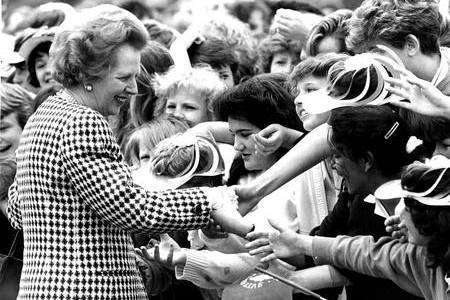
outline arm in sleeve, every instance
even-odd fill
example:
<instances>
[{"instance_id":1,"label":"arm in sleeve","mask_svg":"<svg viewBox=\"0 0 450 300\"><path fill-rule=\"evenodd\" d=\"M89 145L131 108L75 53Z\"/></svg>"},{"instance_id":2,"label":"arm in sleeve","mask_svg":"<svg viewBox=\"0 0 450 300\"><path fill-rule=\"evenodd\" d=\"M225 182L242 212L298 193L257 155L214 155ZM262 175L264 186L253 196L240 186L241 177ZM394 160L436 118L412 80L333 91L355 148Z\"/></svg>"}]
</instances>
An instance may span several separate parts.
<instances>
[{"instance_id":1,"label":"arm in sleeve","mask_svg":"<svg viewBox=\"0 0 450 300\"><path fill-rule=\"evenodd\" d=\"M190 281L196 285L206 289L222 288L248 276L259 262L259 258L255 256L251 256L247 253L225 254L217 251L184 249L186 252L186 263L184 267L178 266L175 267L175 273L177 279Z\"/></svg>"},{"instance_id":2,"label":"arm in sleeve","mask_svg":"<svg viewBox=\"0 0 450 300\"><path fill-rule=\"evenodd\" d=\"M315 237L313 241L313 256L317 264L330 264L338 267L345 268L368 275L376 277L385 278L391 280L403 289L415 295L423 297L422 292L418 289L419 281L429 277L431 269L426 266L424 248L422 247L410 244L403 244L396 240L386 237L382 238L375 242L372 236L360 236L352 237L340 236L334 239L322 237Z\"/></svg>"},{"instance_id":3,"label":"arm in sleeve","mask_svg":"<svg viewBox=\"0 0 450 300\"><path fill-rule=\"evenodd\" d=\"M22 230L22 217L19 205L19 199L17 191L17 185L15 180L12 185L10 187L8 191L7 216L12 226L16 229Z\"/></svg>"},{"instance_id":4,"label":"arm in sleeve","mask_svg":"<svg viewBox=\"0 0 450 300\"><path fill-rule=\"evenodd\" d=\"M205 193L200 189L172 190L157 192L148 192L133 183L131 178L130 171L123 161L117 144L105 119L97 113L91 112L86 112L74 118L64 133L62 148L67 175L75 191L86 205L102 219L116 227L125 230L148 230L154 232L185 230L199 228L207 225L210 213L210 206Z\"/></svg>"}]
</instances>

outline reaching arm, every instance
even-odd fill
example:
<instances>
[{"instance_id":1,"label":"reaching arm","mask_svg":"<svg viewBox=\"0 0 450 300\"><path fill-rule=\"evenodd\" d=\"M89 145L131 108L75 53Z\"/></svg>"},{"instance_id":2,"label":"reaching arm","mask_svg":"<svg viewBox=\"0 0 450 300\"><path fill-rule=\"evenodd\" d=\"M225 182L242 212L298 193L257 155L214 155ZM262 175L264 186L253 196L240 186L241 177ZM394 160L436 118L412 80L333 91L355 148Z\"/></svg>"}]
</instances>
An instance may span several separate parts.
<instances>
[{"instance_id":1,"label":"reaching arm","mask_svg":"<svg viewBox=\"0 0 450 300\"><path fill-rule=\"evenodd\" d=\"M419 288L421 281L428 285L427 279L435 276L433 269L427 266L425 248L407 243L401 243L388 237L381 238L376 243L372 236L362 236L352 237L340 236L336 238L314 237L311 254L315 259L317 264L331 264L335 266L345 268L371 276L384 278L392 280L403 289L415 295L422 297L424 296ZM433 289L432 284L429 289Z\"/></svg>"},{"instance_id":2,"label":"reaching arm","mask_svg":"<svg viewBox=\"0 0 450 300\"><path fill-rule=\"evenodd\" d=\"M122 160L118 146L115 142L112 133L103 117L93 112L86 112L71 119L71 126L63 133L64 137L62 144L65 168L69 179L75 191L86 205L103 220L122 230L147 230L155 232L186 230L204 227L208 224L210 213L218 223L238 224L240 234L251 229L251 224L245 225L241 217L236 216L237 212L224 200L226 196L221 189L200 189L170 190L158 192L149 192L136 185L132 181L129 170ZM228 230L235 231L229 226Z\"/></svg>"},{"instance_id":3,"label":"reaching arm","mask_svg":"<svg viewBox=\"0 0 450 300\"><path fill-rule=\"evenodd\" d=\"M280 159L269 169L247 185L237 187L236 191L241 200L246 200L245 203L240 204L239 209L242 214L245 214L265 196L269 194L290 180L309 169L331 154L331 149L328 142L328 124L323 124L312 131L308 134L285 155Z\"/></svg>"},{"instance_id":4,"label":"reaching arm","mask_svg":"<svg viewBox=\"0 0 450 300\"><path fill-rule=\"evenodd\" d=\"M234 142L234 138L229 129L228 123L219 121L203 122L191 128L187 131L197 135L211 137L218 143L223 143L232 145Z\"/></svg>"},{"instance_id":5,"label":"reaching arm","mask_svg":"<svg viewBox=\"0 0 450 300\"><path fill-rule=\"evenodd\" d=\"M343 286L352 284L349 280L338 271L337 269L330 265L321 265L293 272L290 276L289 279L297 283L301 286L310 290L314 290L337 287Z\"/></svg>"},{"instance_id":6,"label":"reaching arm","mask_svg":"<svg viewBox=\"0 0 450 300\"><path fill-rule=\"evenodd\" d=\"M204 38L200 35L199 31L192 26L190 26L186 31L173 42L169 50L169 52L174 62L175 67L182 69L187 70L192 69L190 59L188 55L187 50L193 43L200 43Z\"/></svg>"}]
</instances>

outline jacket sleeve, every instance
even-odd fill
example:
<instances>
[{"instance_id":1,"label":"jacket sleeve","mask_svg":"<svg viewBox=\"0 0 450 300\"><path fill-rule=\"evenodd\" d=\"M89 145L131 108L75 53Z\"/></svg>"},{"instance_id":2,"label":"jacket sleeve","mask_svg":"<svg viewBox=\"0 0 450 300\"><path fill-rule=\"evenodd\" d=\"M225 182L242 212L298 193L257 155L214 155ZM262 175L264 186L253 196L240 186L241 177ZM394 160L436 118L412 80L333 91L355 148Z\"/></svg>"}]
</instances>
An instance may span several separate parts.
<instances>
[{"instance_id":1,"label":"jacket sleeve","mask_svg":"<svg viewBox=\"0 0 450 300\"><path fill-rule=\"evenodd\" d=\"M104 221L120 229L129 231L140 230L145 230L153 232L162 232L194 229L206 226L209 220L210 210L210 205L205 192L198 188L182 190L170 190L158 192L149 192L132 182L131 176L128 167L123 161L119 148L105 119L99 114L92 111L87 111L73 117L70 121L63 134L62 145L64 161L63 166L74 190L83 202L87 206Z\"/></svg>"},{"instance_id":2,"label":"jacket sleeve","mask_svg":"<svg viewBox=\"0 0 450 300\"><path fill-rule=\"evenodd\" d=\"M334 239L322 237L315 237L313 241L313 255L317 264L331 264L338 267L345 268L368 275L376 277L385 278L391 280L403 289L422 298L424 296L418 287L420 281L425 281L433 270L427 266L425 257L424 248L416 245L401 243L388 237L381 238L375 243L373 236L358 236L354 237L340 236Z\"/></svg>"},{"instance_id":3,"label":"jacket sleeve","mask_svg":"<svg viewBox=\"0 0 450 300\"><path fill-rule=\"evenodd\" d=\"M12 185L10 187L8 193L8 195L7 216L12 226L16 229L22 230L22 217L19 206L19 202L17 190L17 185L15 180Z\"/></svg>"}]
</instances>

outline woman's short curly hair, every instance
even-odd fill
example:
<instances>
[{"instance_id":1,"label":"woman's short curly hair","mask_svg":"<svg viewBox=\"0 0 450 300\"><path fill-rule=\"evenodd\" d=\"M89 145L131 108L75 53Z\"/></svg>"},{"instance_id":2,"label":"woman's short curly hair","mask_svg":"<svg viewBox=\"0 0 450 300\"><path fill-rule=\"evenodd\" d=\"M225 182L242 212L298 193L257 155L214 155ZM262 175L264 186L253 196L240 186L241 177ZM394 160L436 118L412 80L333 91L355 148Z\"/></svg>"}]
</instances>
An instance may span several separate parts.
<instances>
[{"instance_id":1,"label":"woman's short curly hair","mask_svg":"<svg viewBox=\"0 0 450 300\"><path fill-rule=\"evenodd\" d=\"M340 9L326 16L315 26L314 26L309 35L306 44L305 49L308 56L315 56L319 54L318 47L320 42L326 37L333 37L339 41L340 47L340 52L348 52L345 41L348 31L347 23L352 15L352 11L347 9Z\"/></svg>"},{"instance_id":2,"label":"woman's short curly hair","mask_svg":"<svg viewBox=\"0 0 450 300\"><path fill-rule=\"evenodd\" d=\"M201 97L205 99L207 107L208 116L208 120L212 120L213 114L211 104L211 100L224 91L226 87L217 74L210 66L202 66L200 67L195 67L189 70L184 70L174 67L169 68L169 71L164 74L155 74L154 80L152 85L158 98L156 102L154 114L155 117L164 114L165 109L168 98L181 90L196 92L200 93Z\"/></svg>"},{"instance_id":3,"label":"woman's short curly hair","mask_svg":"<svg viewBox=\"0 0 450 300\"><path fill-rule=\"evenodd\" d=\"M87 13L87 20L81 24L74 26L64 28L60 33L58 33L50 50L52 73L53 78L65 87L72 87L88 81L95 81L103 77L110 68L114 66L115 58L114 52L122 45L129 45L136 49L141 50L146 44L148 37L147 31L142 23L133 15L127 11L111 5L100 5L99 7L91 9Z\"/></svg>"}]
</instances>

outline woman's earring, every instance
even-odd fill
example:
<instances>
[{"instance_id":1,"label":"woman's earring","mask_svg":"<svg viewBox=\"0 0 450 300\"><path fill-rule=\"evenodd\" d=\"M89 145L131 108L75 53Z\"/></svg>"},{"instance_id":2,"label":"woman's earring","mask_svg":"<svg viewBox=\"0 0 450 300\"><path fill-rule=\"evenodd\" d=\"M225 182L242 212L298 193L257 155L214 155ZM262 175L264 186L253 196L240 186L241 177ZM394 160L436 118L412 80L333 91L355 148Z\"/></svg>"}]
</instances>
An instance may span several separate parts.
<instances>
[{"instance_id":1,"label":"woman's earring","mask_svg":"<svg viewBox=\"0 0 450 300\"><path fill-rule=\"evenodd\" d=\"M86 84L85 87L86 91L91 92L92 92L93 88L94 87L90 84Z\"/></svg>"}]
</instances>

